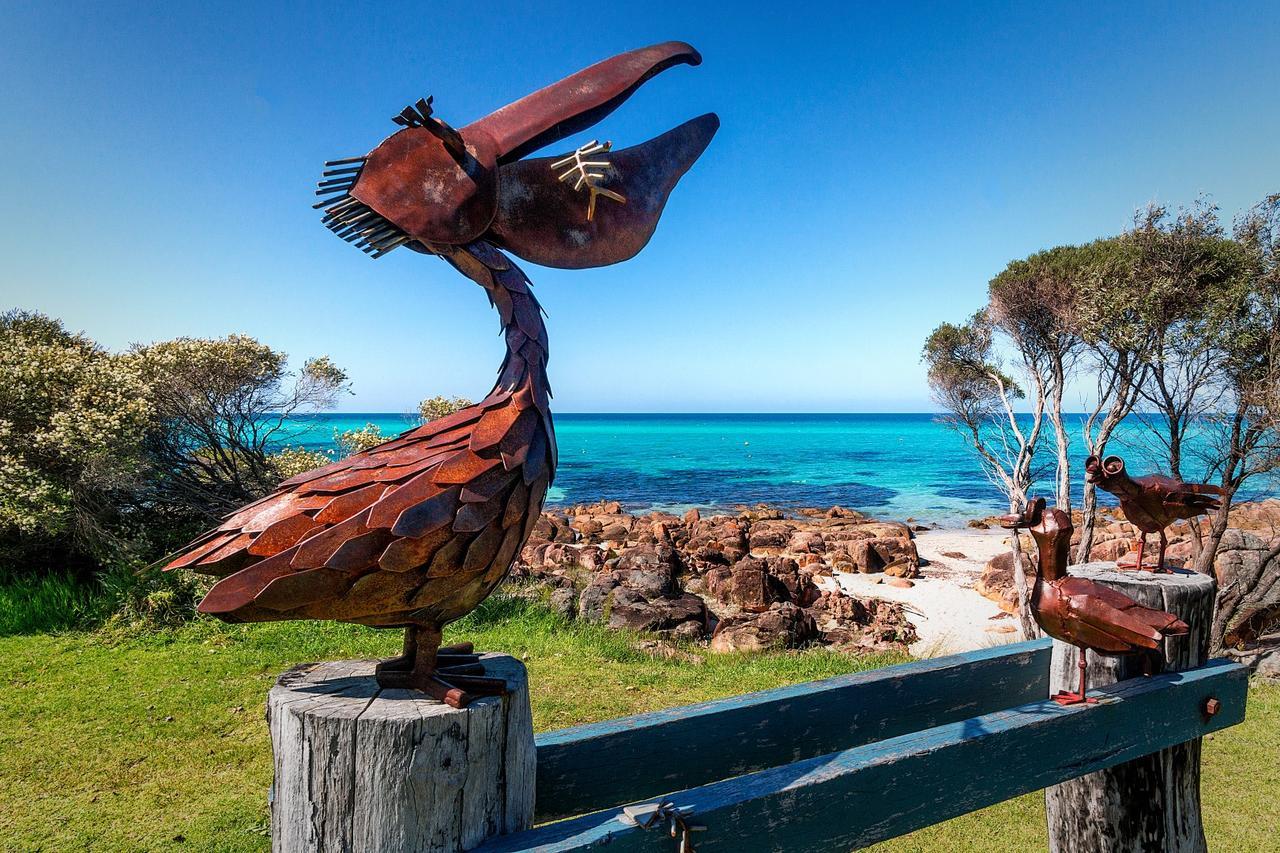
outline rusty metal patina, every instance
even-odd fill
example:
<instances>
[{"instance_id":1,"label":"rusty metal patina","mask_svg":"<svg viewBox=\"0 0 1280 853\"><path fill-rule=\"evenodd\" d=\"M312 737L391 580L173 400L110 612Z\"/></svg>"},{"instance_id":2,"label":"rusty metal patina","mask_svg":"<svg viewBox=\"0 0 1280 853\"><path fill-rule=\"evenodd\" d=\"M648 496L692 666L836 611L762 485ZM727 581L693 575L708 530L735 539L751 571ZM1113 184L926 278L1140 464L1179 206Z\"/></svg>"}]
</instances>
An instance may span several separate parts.
<instances>
[{"instance_id":1,"label":"rusty metal patina","mask_svg":"<svg viewBox=\"0 0 1280 853\"><path fill-rule=\"evenodd\" d=\"M1224 493L1221 488L1207 484L1186 483L1172 477L1156 474L1133 478L1128 475L1124 461L1118 456L1109 456L1102 460L1094 454L1085 460L1086 480L1116 496L1126 519L1140 531L1135 570L1142 571L1147 534L1158 533L1160 542L1157 559L1152 571L1167 572L1164 563L1168 540L1164 529L1179 520L1189 520L1220 508L1218 497ZM1120 565L1122 569L1130 566Z\"/></svg>"},{"instance_id":2,"label":"rusty metal patina","mask_svg":"<svg viewBox=\"0 0 1280 853\"><path fill-rule=\"evenodd\" d=\"M1038 561L1030 603L1035 622L1050 636L1079 648L1079 692L1064 691L1053 697L1058 704L1067 705L1095 702L1086 695L1086 650L1105 655L1135 654L1157 649L1165 636L1187 634L1189 626L1171 613L1143 606L1117 590L1092 580L1067 574L1073 528L1069 514L1057 508L1047 508L1044 498L1036 498L1028 502L1022 514L1005 516L1002 521L1007 528L1028 530L1037 543Z\"/></svg>"},{"instance_id":3,"label":"rusty metal patina","mask_svg":"<svg viewBox=\"0 0 1280 853\"><path fill-rule=\"evenodd\" d=\"M498 313L507 347L496 385L481 402L345 459L287 480L272 494L230 515L222 525L192 542L167 568L186 568L220 577L198 609L231 622L327 619L406 629L404 655L378 665L378 680L385 687L413 687L454 706L504 689L501 680L487 678L470 645L440 647L442 626L470 612L502 582L537 520L557 463L547 372L548 335L528 278L502 250L550 267L575 268L602 266L629 259L646 244L677 181L706 148L719 125L713 113L694 119L642 145L614 152L601 146L588 152L583 180L563 180L565 155L524 161L523 156L597 123L654 74L677 64L698 65L700 55L685 43L669 42L609 58L457 130L435 117L432 99L420 99L392 119L402 128L365 156L329 161L318 191L325 226L377 258L401 246L440 257L481 286Z\"/></svg>"}]
</instances>

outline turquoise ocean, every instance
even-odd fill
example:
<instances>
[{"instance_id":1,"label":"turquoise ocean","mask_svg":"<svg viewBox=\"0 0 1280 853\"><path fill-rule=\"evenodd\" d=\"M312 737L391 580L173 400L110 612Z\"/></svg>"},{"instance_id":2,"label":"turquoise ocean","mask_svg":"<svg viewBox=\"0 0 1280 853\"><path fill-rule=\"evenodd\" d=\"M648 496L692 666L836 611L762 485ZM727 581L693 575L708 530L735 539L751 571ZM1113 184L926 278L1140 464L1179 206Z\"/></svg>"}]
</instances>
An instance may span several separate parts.
<instances>
[{"instance_id":1,"label":"turquoise ocean","mask_svg":"<svg viewBox=\"0 0 1280 853\"><path fill-rule=\"evenodd\" d=\"M960 437L931 414L556 414L555 421L561 461L548 503L569 504L609 499L621 501L629 510L731 507L762 502L787 508L840 505L883 518L914 519L954 527L968 519L1006 511L1001 494L984 476ZM335 433L376 423L389 437L417 425L415 417L403 414L355 413L298 417L289 422L283 444L331 451ZM1133 473L1156 470L1143 428L1137 422L1124 424L1108 450L1125 456ZM1040 489L1048 494L1053 476L1050 440L1045 443ZM1077 432L1072 456L1077 499L1085 454ZM1071 418L1078 432L1080 418Z\"/></svg>"}]
</instances>

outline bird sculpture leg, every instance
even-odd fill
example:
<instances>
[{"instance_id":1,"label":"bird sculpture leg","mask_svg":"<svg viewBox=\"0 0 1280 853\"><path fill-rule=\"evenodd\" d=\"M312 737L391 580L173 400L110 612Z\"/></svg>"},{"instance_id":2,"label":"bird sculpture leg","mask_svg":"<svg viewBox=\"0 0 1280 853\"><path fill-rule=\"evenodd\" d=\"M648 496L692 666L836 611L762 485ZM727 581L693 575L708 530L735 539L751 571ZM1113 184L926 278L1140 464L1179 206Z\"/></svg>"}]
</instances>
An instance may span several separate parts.
<instances>
[{"instance_id":1,"label":"bird sculpture leg","mask_svg":"<svg viewBox=\"0 0 1280 853\"><path fill-rule=\"evenodd\" d=\"M1086 689L1087 651L1084 647L1078 647L1079 651L1078 667L1079 671L1079 691L1075 693L1068 691L1061 691L1052 697L1053 701L1062 706L1069 706L1077 704L1094 704L1098 700L1086 697Z\"/></svg>"},{"instance_id":2,"label":"bird sculpture leg","mask_svg":"<svg viewBox=\"0 0 1280 853\"><path fill-rule=\"evenodd\" d=\"M379 685L384 688L401 688L418 690L455 708L465 707L475 696L502 695L507 691L505 679L483 677L484 668L470 643L442 647L440 627L432 625L406 625L404 654L376 665L375 674Z\"/></svg>"},{"instance_id":3,"label":"bird sculpture leg","mask_svg":"<svg viewBox=\"0 0 1280 853\"><path fill-rule=\"evenodd\" d=\"M1155 565L1152 571L1158 573L1171 573L1173 572L1164 565L1165 556L1167 545L1167 535L1163 529L1159 533L1160 539L1158 557Z\"/></svg>"},{"instance_id":4,"label":"bird sculpture leg","mask_svg":"<svg viewBox=\"0 0 1280 853\"><path fill-rule=\"evenodd\" d=\"M1143 568L1143 562L1145 554L1146 538L1147 534L1144 530L1140 534L1137 552L1137 556L1136 571L1142 572Z\"/></svg>"}]
</instances>

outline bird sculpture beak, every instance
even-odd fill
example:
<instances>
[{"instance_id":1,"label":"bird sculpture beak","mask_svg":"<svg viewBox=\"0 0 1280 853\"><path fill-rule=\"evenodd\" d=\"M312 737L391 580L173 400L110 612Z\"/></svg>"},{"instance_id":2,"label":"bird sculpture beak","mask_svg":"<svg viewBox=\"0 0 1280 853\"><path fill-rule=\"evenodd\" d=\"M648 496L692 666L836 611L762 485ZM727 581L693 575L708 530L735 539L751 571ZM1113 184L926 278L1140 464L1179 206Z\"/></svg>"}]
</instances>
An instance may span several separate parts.
<instances>
[{"instance_id":1,"label":"bird sculpture beak","mask_svg":"<svg viewBox=\"0 0 1280 853\"><path fill-rule=\"evenodd\" d=\"M563 268L595 267L619 262L634 256L650 239L671 190L707 146L720 124L715 114L702 115L641 145L613 152L611 143L593 140L565 154L525 160L529 154L593 126L619 106L646 81L671 66L701 63L699 52L683 42L668 42L614 56L543 88L457 130L435 116L431 98L422 99L393 118L402 128L365 156L331 161L317 194L331 196L315 206L327 208L323 221L332 231L377 257L401 245L433 254L483 238L534 263Z\"/></svg>"},{"instance_id":2,"label":"bird sculpture beak","mask_svg":"<svg viewBox=\"0 0 1280 853\"><path fill-rule=\"evenodd\" d=\"M1046 504L1045 498L1036 497L1027 503L1022 514L1015 514L1000 516L1000 524L1007 529L1017 529L1033 527L1041 522Z\"/></svg>"},{"instance_id":3,"label":"bird sculpture beak","mask_svg":"<svg viewBox=\"0 0 1280 853\"><path fill-rule=\"evenodd\" d=\"M651 238L671 191L710 143L720 124L717 116L708 112L640 145L613 151L610 143L593 140L567 154L523 160L524 155L598 123L652 76L677 64L699 65L702 57L689 44L669 42L610 58L514 103L466 128L491 134L506 153L499 158L498 210L487 235L498 245L531 262L558 268L589 268L617 263L635 256Z\"/></svg>"}]
</instances>

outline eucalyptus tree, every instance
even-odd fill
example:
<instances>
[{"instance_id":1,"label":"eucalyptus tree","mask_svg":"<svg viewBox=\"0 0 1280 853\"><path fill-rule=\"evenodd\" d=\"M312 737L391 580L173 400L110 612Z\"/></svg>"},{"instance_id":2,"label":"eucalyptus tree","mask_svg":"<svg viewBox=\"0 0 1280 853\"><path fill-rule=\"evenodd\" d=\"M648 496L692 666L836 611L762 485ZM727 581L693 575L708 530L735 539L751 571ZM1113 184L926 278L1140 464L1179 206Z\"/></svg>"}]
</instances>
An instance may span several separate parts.
<instances>
[{"instance_id":1,"label":"eucalyptus tree","mask_svg":"<svg viewBox=\"0 0 1280 853\"><path fill-rule=\"evenodd\" d=\"M1043 398L1045 415L1054 433L1056 455L1055 506L1069 513L1072 507L1071 490L1070 433L1064 421L1063 404L1065 391L1075 369L1083 344L1076 319L1076 294L1082 266L1082 250L1074 246L1061 246L1034 254L1025 259L1013 261L989 283L987 316L1002 332L1019 356L1027 382L1034 387L1037 398Z\"/></svg>"},{"instance_id":2,"label":"eucalyptus tree","mask_svg":"<svg viewBox=\"0 0 1280 853\"><path fill-rule=\"evenodd\" d=\"M1212 516L1197 555L1196 570L1206 573L1215 572L1215 559L1227 528L1233 500L1251 479L1280 470L1280 195L1271 195L1242 216L1235 222L1234 239L1244 256L1242 305L1226 325L1220 344L1223 357L1216 376L1221 388L1220 406L1204 418L1202 450L1206 469L1223 491L1221 506ZM1219 593L1211 639L1215 647L1249 640L1280 614L1280 541L1256 562L1218 567Z\"/></svg>"},{"instance_id":3,"label":"eucalyptus tree","mask_svg":"<svg viewBox=\"0 0 1280 853\"><path fill-rule=\"evenodd\" d=\"M1007 498L1010 512L1021 512L1033 480L1033 463L1044 420L1046 402L1044 382L1030 381L1030 417L1021 424L1015 404L1029 395L1007 371L996 343L999 329L987 310L980 310L963 324L942 323L928 336L921 355L926 364L932 395L944 413L941 420L957 432L976 456L985 475ZM1029 608L1029 590L1019 536L1011 535L1015 588L1019 602L1019 619L1024 638L1040 635ZM1028 376L1037 369L1036 353L1015 350L1014 361L1019 372Z\"/></svg>"},{"instance_id":4,"label":"eucalyptus tree","mask_svg":"<svg viewBox=\"0 0 1280 853\"><path fill-rule=\"evenodd\" d=\"M1148 370L1148 358L1155 336L1144 307L1144 292L1136 285L1137 249L1133 242L1120 238L1104 238L1079 248L1079 266L1075 284L1074 320L1083 345L1085 373L1094 378L1092 405L1087 410L1081 433L1086 455L1104 456L1112 436L1139 401ZM1097 521L1097 487L1086 480L1082 492L1082 520L1076 560L1085 563L1090 556Z\"/></svg>"},{"instance_id":5,"label":"eucalyptus tree","mask_svg":"<svg viewBox=\"0 0 1280 853\"><path fill-rule=\"evenodd\" d=\"M1240 312L1245 308L1248 293L1244 254L1239 244L1226 235L1214 206L1202 200L1172 215L1166 207L1153 205L1138 214L1132 228L1123 236L1135 250L1134 282L1141 321L1151 333L1150 344L1141 354L1147 368L1139 411L1174 477L1183 478L1189 437L1203 417L1219 409L1225 390L1219 375L1227 356L1226 345Z\"/></svg>"}]
</instances>

